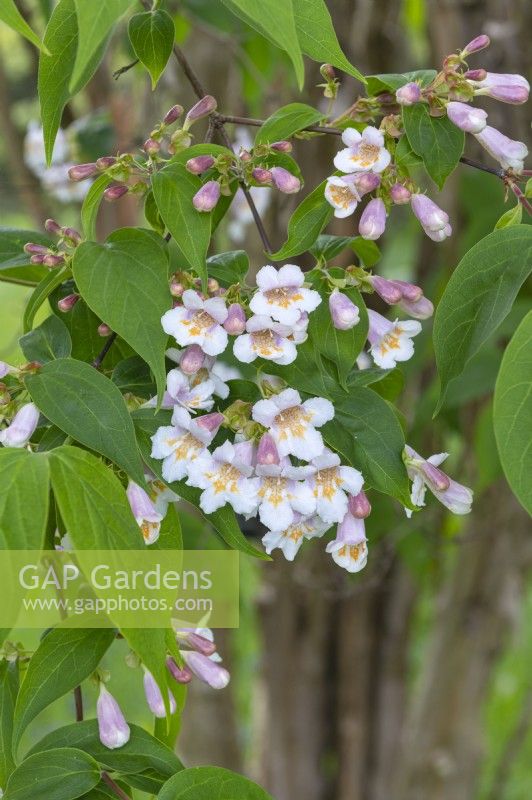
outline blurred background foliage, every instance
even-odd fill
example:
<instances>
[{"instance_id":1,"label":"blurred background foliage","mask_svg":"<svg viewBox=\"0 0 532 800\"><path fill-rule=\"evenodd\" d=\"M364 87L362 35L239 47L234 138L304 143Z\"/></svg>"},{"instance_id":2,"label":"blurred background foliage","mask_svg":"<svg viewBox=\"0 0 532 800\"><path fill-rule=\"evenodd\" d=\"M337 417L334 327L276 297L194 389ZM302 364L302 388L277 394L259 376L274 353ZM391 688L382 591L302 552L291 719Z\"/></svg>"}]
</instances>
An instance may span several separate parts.
<instances>
[{"instance_id":1,"label":"blurred background foliage","mask_svg":"<svg viewBox=\"0 0 532 800\"><path fill-rule=\"evenodd\" d=\"M491 396L504 346L529 306L530 287L525 287L508 319L453 385L441 416L432 421L437 391L429 324L417 341L416 356L404 368L404 387L399 402L412 445L425 454L449 450L449 473L477 491L471 518L452 518L433 503L408 524L401 511L384 497L372 498L374 511L369 522L370 564L362 576L339 576L316 547L289 566L277 554L273 564L242 563L241 628L223 633L221 647L234 675L229 691L217 693L195 686L190 693L178 750L187 764L212 763L243 771L265 785L278 800L452 800L528 800L532 795L532 597L530 523L512 497L501 476L491 424ZM172 61L153 94L147 74L138 65L113 81L113 72L134 59L123 24L110 42L104 61L86 90L67 104L52 174L45 173L40 150L35 51L4 26L0 26L0 213L3 226L38 230L48 215L76 228L79 224L80 188L67 185L65 165L138 147L173 103L192 105L191 92ZM395 72L435 66L479 32L489 33L494 44L475 66L530 75L531 5L515 0L327 0L343 49L362 73ZM168 0L179 42L224 113L264 118L282 104L298 98L324 109L318 66L308 63L304 94L299 96L287 56L237 19L217 0ZM492 176L462 166L447 183L439 203L451 214L455 235L440 246L424 238L408 209L395 208L383 241L379 274L418 282L435 302L464 252L492 229L506 207L502 184ZM0 358L17 363L22 357L17 344L28 287L2 282L0 286ZM256 271L265 260L246 208L237 201L227 222L217 232L213 251L244 246ZM310 191L329 174L337 142L322 137L296 142L295 153ZM112 651L112 686L126 712L142 722L141 692L118 644ZM298 199L257 189L257 199L275 247L283 241L288 217ZM491 123L514 138L528 141L529 109L487 103ZM143 224L142 211L130 197L102 208L98 224L100 237L119 225ZM73 718L69 698L40 715L31 738ZM53 0L24 0L17 5L41 33ZM363 89L353 78L344 78L334 113L341 113ZM186 515L184 528L189 540L210 542L210 532ZM334 221L328 232L351 234L354 228L352 219ZM253 128L229 130L236 142L252 142ZM35 643L35 634L19 632L27 647ZM87 688L87 705L92 715L94 699ZM469 142L468 155L483 159Z\"/></svg>"}]
</instances>

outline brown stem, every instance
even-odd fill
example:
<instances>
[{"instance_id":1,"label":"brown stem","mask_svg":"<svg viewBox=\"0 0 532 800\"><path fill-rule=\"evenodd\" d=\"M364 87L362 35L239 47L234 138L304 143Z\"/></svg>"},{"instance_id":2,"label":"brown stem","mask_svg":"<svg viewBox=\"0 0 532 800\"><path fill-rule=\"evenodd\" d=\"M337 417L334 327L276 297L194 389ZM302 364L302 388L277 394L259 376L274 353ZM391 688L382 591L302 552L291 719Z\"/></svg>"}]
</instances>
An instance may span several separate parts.
<instances>
[{"instance_id":1,"label":"brown stem","mask_svg":"<svg viewBox=\"0 0 532 800\"><path fill-rule=\"evenodd\" d=\"M118 797L122 800L131 800L130 796L124 792L118 784L110 777L108 773L104 771L101 776L102 777L102 781L106 783L116 795Z\"/></svg>"},{"instance_id":2,"label":"brown stem","mask_svg":"<svg viewBox=\"0 0 532 800\"><path fill-rule=\"evenodd\" d=\"M117 337L117 332L111 333L101 351L96 357L92 363L92 366L98 370Z\"/></svg>"},{"instance_id":3,"label":"brown stem","mask_svg":"<svg viewBox=\"0 0 532 800\"><path fill-rule=\"evenodd\" d=\"M113 79L117 80L124 74L130 70L134 67L139 63L139 58L122 67L113 72Z\"/></svg>"},{"instance_id":4,"label":"brown stem","mask_svg":"<svg viewBox=\"0 0 532 800\"><path fill-rule=\"evenodd\" d=\"M84 716L83 698L82 693L81 686L77 686L74 690L75 705L76 713L76 722L80 722L84 720Z\"/></svg>"}]
</instances>

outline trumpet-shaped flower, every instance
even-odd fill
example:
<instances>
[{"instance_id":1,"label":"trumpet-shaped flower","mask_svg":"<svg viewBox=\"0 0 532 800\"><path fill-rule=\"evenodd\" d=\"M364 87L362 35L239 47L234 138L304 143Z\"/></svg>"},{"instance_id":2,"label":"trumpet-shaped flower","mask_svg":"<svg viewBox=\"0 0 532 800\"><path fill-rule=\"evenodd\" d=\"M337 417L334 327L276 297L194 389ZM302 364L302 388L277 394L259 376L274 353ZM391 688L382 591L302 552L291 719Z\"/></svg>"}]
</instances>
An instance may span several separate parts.
<instances>
[{"instance_id":1,"label":"trumpet-shaped flower","mask_svg":"<svg viewBox=\"0 0 532 800\"><path fill-rule=\"evenodd\" d=\"M145 543L149 545L154 543L159 539L161 523L164 517L157 509L153 501L144 489L132 481L129 481L127 489L127 497L133 514L141 530Z\"/></svg>"},{"instance_id":2,"label":"trumpet-shaped flower","mask_svg":"<svg viewBox=\"0 0 532 800\"><path fill-rule=\"evenodd\" d=\"M281 456L292 455L302 459L309 460L321 454L324 446L322 436L316 428L321 426L334 417L334 408L331 402L327 399L315 397L302 402L299 393L292 389L286 389L270 398L258 401L253 407L252 412L253 419L268 428L274 439Z\"/></svg>"},{"instance_id":3,"label":"trumpet-shaped flower","mask_svg":"<svg viewBox=\"0 0 532 800\"><path fill-rule=\"evenodd\" d=\"M362 133L353 128L346 128L342 135L342 141L347 147L337 153L334 159L334 164L337 169L345 173L364 172L371 171L375 173L381 173L389 164L392 158L389 152L384 146L384 136L379 130L372 126L367 126Z\"/></svg>"},{"instance_id":4,"label":"trumpet-shaped flower","mask_svg":"<svg viewBox=\"0 0 532 800\"><path fill-rule=\"evenodd\" d=\"M414 355L413 337L420 333L421 325L418 321L408 320L391 322L377 312L368 309L369 324L368 339L371 345L370 352L375 363L383 369L390 369L395 367L398 361L407 361Z\"/></svg>"},{"instance_id":5,"label":"trumpet-shaped flower","mask_svg":"<svg viewBox=\"0 0 532 800\"><path fill-rule=\"evenodd\" d=\"M260 357L278 364L285 365L292 363L298 357L295 343L288 338L292 333L292 327L273 321L269 316L255 315L246 322L246 332L236 338L233 347L233 351L236 358L243 363L250 363Z\"/></svg>"},{"instance_id":6,"label":"trumpet-shaped flower","mask_svg":"<svg viewBox=\"0 0 532 800\"><path fill-rule=\"evenodd\" d=\"M169 310L163 316L161 321L164 331L174 337L179 345L184 346L191 344L198 344L207 355L215 356L223 352L228 344L228 335L222 326L226 319L228 314L225 302L222 297L215 297L203 300L197 292L189 289L182 294L183 305Z\"/></svg>"},{"instance_id":7,"label":"trumpet-shaped flower","mask_svg":"<svg viewBox=\"0 0 532 800\"><path fill-rule=\"evenodd\" d=\"M325 198L334 209L334 216L338 218L344 218L353 214L361 198L353 182L348 182L344 178L337 176L332 176L327 179L325 191Z\"/></svg>"},{"instance_id":8,"label":"trumpet-shaped flower","mask_svg":"<svg viewBox=\"0 0 532 800\"><path fill-rule=\"evenodd\" d=\"M146 699L149 707L152 712L157 718L164 719L166 716L166 709L163 696L158 684L151 672L144 668L144 680L143 680ZM168 692L169 705L171 714L174 714L177 708L175 698L169 689Z\"/></svg>"},{"instance_id":9,"label":"trumpet-shaped flower","mask_svg":"<svg viewBox=\"0 0 532 800\"><path fill-rule=\"evenodd\" d=\"M487 126L480 132L474 136L491 156L497 160L504 170L512 169L516 172L521 172L524 167L524 161L528 154L528 149L525 143L511 139L493 127Z\"/></svg>"},{"instance_id":10,"label":"trumpet-shaped flower","mask_svg":"<svg viewBox=\"0 0 532 800\"><path fill-rule=\"evenodd\" d=\"M322 536L329 526L317 515L306 517L296 513L291 524L283 530L268 531L261 540L268 555L275 549L280 548L288 561L293 561L304 541L306 539Z\"/></svg>"},{"instance_id":11,"label":"trumpet-shaped flower","mask_svg":"<svg viewBox=\"0 0 532 800\"><path fill-rule=\"evenodd\" d=\"M21 407L12 420L9 426L0 432L0 443L5 447L21 448L26 446L34 432L37 426L39 418L39 412L36 406L32 403L27 403Z\"/></svg>"},{"instance_id":12,"label":"trumpet-shaped flower","mask_svg":"<svg viewBox=\"0 0 532 800\"><path fill-rule=\"evenodd\" d=\"M272 531L281 531L290 526L298 514L309 517L316 509L316 501L310 488L304 480L308 473L308 467L293 467L287 457L280 459L275 442L271 434L265 433L261 440L257 456L256 474L260 477L260 487L258 492L259 504L258 512L261 522Z\"/></svg>"},{"instance_id":13,"label":"trumpet-shaped flower","mask_svg":"<svg viewBox=\"0 0 532 800\"><path fill-rule=\"evenodd\" d=\"M162 472L165 481L170 482L183 479L187 474L189 467L201 456L206 452L206 448L212 441L223 419L223 415L216 412L193 419L186 409L176 406L172 415L171 426L161 426L152 437L152 451L151 456L156 459L163 459Z\"/></svg>"},{"instance_id":14,"label":"trumpet-shaped flower","mask_svg":"<svg viewBox=\"0 0 532 800\"><path fill-rule=\"evenodd\" d=\"M255 315L268 316L283 324L288 325L295 324L300 317L301 312L313 312L321 302L321 298L318 292L304 287L304 275L299 266L287 264L278 270L269 265L263 267L258 273L256 279L258 290L250 301L250 309Z\"/></svg>"},{"instance_id":15,"label":"trumpet-shaped flower","mask_svg":"<svg viewBox=\"0 0 532 800\"><path fill-rule=\"evenodd\" d=\"M260 483L259 479L251 477L253 470L248 442L244 442L234 445L227 441L211 454L206 451L188 466L188 484L203 490L200 499L200 506L205 513L209 514L227 504L231 505L235 512L246 515L255 513L258 505L258 491Z\"/></svg>"},{"instance_id":16,"label":"trumpet-shaped flower","mask_svg":"<svg viewBox=\"0 0 532 800\"><path fill-rule=\"evenodd\" d=\"M328 543L326 547L326 552L330 553L336 564L352 573L358 572L366 566L368 555L366 540L364 518L358 518L347 512L343 520L338 524L336 539Z\"/></svg>"},{"instance_id":17,"label":"trumpet-shaped flower","mask_svg":"<svg viewBox=\"0 0 532 800\"><path fill-rule=\"evenodd\" d=\"M413 504L420 507L425 505L425 494L428 487L438 500L454 514L461 515L469 513L473 499L473 492L468 488L454 481L439 468L440 464L448 457L447 453L435 454L426 459L419 455L414 449L407 445L403 456L409 477L412 481L411 498ZM412 512L406 508L406 514L410 517Z\"/></svg>"},{"instance_id":18,"label":"trumpet-shaped flower","mask_svg":"<svg viewBox=\"0 0 532 800\"><path fill-rule=\"evenodd\" d=\"M203 682L215 689L222 689L226 687L230 680L230 672L210 657L208 657L197 651L191 650L189 651L180 651L185 663L192 673Z\"/></svg>"},{"instance_id":19,"label":"trumpet-shaped flower","mask_svg":"<svg viewBox=\"0 0 532 800\"><path fill-rule=\"evenodd\" d=\"M346 515L348 508L348 495L356 495L362 490L363 478L359 471L351 467L341 465L339 456L326 448L321 455L313 459L311 463L314 472L306 479L316 501L316 510L321 519L328 524L341 521Z\"/></svg>"},{"instance_id":20,"label":"trumpet-shaped flower","mask_svg":"<svg viewBox=\"0 0 532 800\"><path fill-rule=\"evenodd\" d=\"M99 697L97 703L97 715L99 731L99 738L103 745L109 749L116 749L121 747L129 741L130 737L130 729L117 702L110 692L106 689L105 685L101 682Z\"/></svg>"}]
</instances>

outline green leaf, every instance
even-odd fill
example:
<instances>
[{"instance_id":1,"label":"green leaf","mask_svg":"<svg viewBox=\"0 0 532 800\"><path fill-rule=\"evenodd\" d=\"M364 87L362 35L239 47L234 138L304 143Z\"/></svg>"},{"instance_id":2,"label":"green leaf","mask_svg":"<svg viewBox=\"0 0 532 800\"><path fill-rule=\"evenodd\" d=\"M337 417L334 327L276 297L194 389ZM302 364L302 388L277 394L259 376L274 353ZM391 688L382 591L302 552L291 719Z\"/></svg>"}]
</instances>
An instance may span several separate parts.
<instances>
[{"instance_id":1,"label":"green leaf","mask_svg":"<svg viewBox=\"0 0 532 800\"><path fill-rule=\"evenodd\" d=\"M171 778L162 788L157 800L274 800L271 796L255 783L244 777L227 769L216 767L195 767L183 770Z\"/></svg>"},{"instance_id":2,"label":"green leaf","mask_svg":"<svg viewBox=\"0 0 532 800\"><path fill-rule=\"evenodd\" d=\"M441 382L441 390L436 413L440 410L450 381L462 373L468 362L508 314L522 284L532 269L532 228L527 225L516 225L490 233L467 252L453 273L437 308L434 322L433 337L436 359Z\"/></svg>"},{"instance_id":3,"label":"green leaf","mask_svg":"<svg viewBox=\"0 0 532 800\"><path fill-rule=\"evenodd\" d=\"M45 363L54 359L71 356L72 342L67 326L56 316L51 314L41 325L25 334L19 341L20 346L27 360Z\"/></svg>"},{"instance_id":4,"label":"green leaf","mask_svg":"<svg viewBox=\"0 0 532 800\"><path fill-rule=\"evenodd\" d=\"M117 550L142 549L144 545L140 530L131 512L123 486L113 472L94 455L79 448L70 446L62 446L49 453L52 486L61 517L77 550Z\"/></svg>"},{"instance_id":5,"label":"green leaf","mask_svg":"<svg viewBox=\"0 0 532 800\"><path fill-rule=\"evenodd\" d=\"M402 429L394 412L389 404L372 390L364 387L352 387L344 399L335 401L335 419L323 426L322 431L325 441L347 459L348 463L361 471L367 484L386 494L390 495L409 507L410 501L409 482L402 458L405 443Z\"/></svg>"},{"instance_id":6,"label":"green leaf","mask_svg":"<svg viewBox=\"0 0 532 800\"><path fill-rule=\"evenodd\" d=\"M288 223L288 237L281 249L270 255L274 260L279 261L303 253L312 246L323 229L333 216L333 209L325 199L324 193L326 182L324 181L315 188L300 204L295 210Z\"/></svg>"},{"instance_id":7,"label":"green leaf","mask_svg":"<svg viewBox=\"0 0 532 800\"><path fill-rule=\"evenodd\" d=\"M165 629L132 629L122 628L121 632L130 646L152 674L160 689L165 702L168 718L170 718L170 706L167 688L167 677L166 656L167 650Z\"/></svg>"},{"instance_id":8,"label":"green leaf","mask_svg":"<svg viewBox=\"0 0 532 800\"><path fill-rule=\"evenodd\" d=\"M287 53L293 63L299 87L302 88L304 81L304 65L295 22L293 4L292 0L261 0L260 4L253 0L221 0L237 17L242 19L264 36Z\"/></svg>"},{"instance_id":9,"label":"green leaf","mask_svg":"<svg viewBox=\"0 0 532 800\"><path fill-rule=\"evenodd\" d=\"M8 779L15 768L15 762L12 754L13 716L19 685L19 673L18 662L10 662L3 660L0 664L0 785L5 787Z\"/></svg>"},{"instance_id":10,"label":"green leaf","mask_svg":"<svg viewBox=\"0 0 532 800\"><path fill-rule=\"evenodd\" d=\"M324 356L336 365L340 384L345 388L347 376L351 370L367 338L368 328L368 317L365 304L358 290L352 287L341 290L343 294L347 296L358 307L360 314L360 322L348 331L339 330L333 325L327 297L323 297L321 303L310 317L309 335L315 348Z\"/></svg>"},{"instance_id":11,"label":"green leaf","mask_svg":"<svg viewBox=\"0 0 532 800\"><path fill-rule=\"evenodd\" d=\"M516 204L513 208L508 210L500 217L495 225L494 230L500 229L521 223L523 214L523 206L518 200Z\"/></svg>"},{"instance_id":12,"label":"green leaf","mask_svg":"<svg viewBox=\"0 0 532 800\"><path fill-rule=\"evenodd\" d=\"M142 728L130 722L131 735L128 743L116 750L110 750L100 743L97 720L86 720L86 721L65 726L51 732L32 748L30 754L37 752L44 752L60 747L69 746L84 751L94 758L104 769L126 775L151 769L163 779L167 779L183 768L178 758L168 747Z\"/></svg>"},{"instance_id":13,"label":"green leaf","mask_svg":"<svg viewBox=\"0 0 532 800\"><path fill-rule=\"evenodd\" d=\"M532 486L530 478L532 471L532 448L530 444L530 434L532 419L532 311L530 311L516 330L504 354L495 388L493 418L496 441L504 473L512 490L525 509L532 515Z\"/></svg>"},{"instance_id":14,"label":"green leaf","mask_svg":"<svg viewBox=\"0 0 532 800\"><path fill-rule=\"evenodd\" d=\"M113 371L111 378L114 383L118 386L122 393L130 393L138 397L151 398L157 391L149 367L143 359L138 356L133 356L119 362Z\"/></svg>"},{"instance_id":15,"label":"green leaf","mask_svg":"<svg viewBox=\"0 0 532 800\"><path fill-rule=\"evenodd\" d=\"M78 45L78 26L75 0L59 0L52 13L44 35L44 44L49 54L40 53L38 77L38 89L43 127L44 142L47 164L51 163L54 144L64 108L72 94L80 90L88 81L97 67L100 53L96 52L89 61L71 93L69 88L76 58Z\"/></svg>"},{"instance_id":16,"label":"green leaf","mask_svg":"<svg viewBox=\"0 0 532 800\"><path fill-rule=\"evenodd\" d=\"M152 176L152 189L157 206L166 226L173 237L176 246L182 257L191 269L205 281L207 277L206 259L211 233L211 213L198 212L193 206L192 199L201 186L200 179L188 172L184 166L178 163L171 163Z\"/></svg>"},{"instance_id":17,"label":"green leaf","mask_svg":"<svg viewBox=\"0 0 532 800\"><path fill-rule=\"evenodd\" d=\"M111 381L88 364L69 358L61 358L45 364L37 373L26 376L25 383L35 404L50 421L85 446L105 456L122 468L137 483L144 485L143 471L135 440L133 424L120 390Z\"/></svg>"},{"instance_id":18,"label":"green leaf","mask_svg":"<svg viewBox=\"0 0 532 800\"><path fill-rule=\"evenodd\" d=\"M423 162L422 158L415 153L412 148L406 135L400 138L395 148L394 158L395 162L401 170L409 175L412 169L422 166Z\"/></svg>"},{"instance_id":19,"label":"green leaf","mask_svg":"<svg viewBox=\"0 0 532 800\"><path fill-rule=\"evenodd\" d=\"M167 12L160 9L137 14L130 19L128 29L129 38L137 57L150 73L152 84L152 89L154 89L171 55L175 37L175 28L173 20Z\"/></svg>"},{"instance_id":20,"label":"green leaf","mask_svg":"<svg viewBox=\"0 0 532 800\"><path fill-rule=\"evenodd\" d=\"M26 243L30 242L50 247L55 243L48 235L28 230L0 227L0 280L9 280L30 284L36 284L49 274L49 269L41 265L32 265L30 261L30 255L25 253L23 249Z\"/></svg>"},{"instance_id":21,"label":"green leaf","mask_svg":"<svg viewBox=\"0 0 532 800\"><path fill-rule=\"evenodd\" d=\"M71 271L66 267L50 270L35 288L29 299L24 312L23 321L23 328L25 334L32 329L35 316L42 305L51 293L69 277Z\"/></svg>"},{"instance_id":22,"label":"green leaf","mask_svg":"<svg viewBox=\"0 0 532 800\"><path fill-rule=\"evenodd\" d=\"M21 685L16 705L13 737L15 750L25 729L38 714L56 700L71 691L79 685L95 671L104 655L116 637L114 629L66 629L56 628L46 634L30 661L23 681Z\"/></svg>"},{"instance_id":23,"label":"green leaf","mask_svg":"<svg viewBox=\"0 0 532 800\"><path fill-rule=\"evenodd\" d=\"M349 248L355 252L364 266L370 267L377 263L381 256L379 248L374 241L366 240L359 236L340 236L325 234L321 234L309 251L317 260L322 260L327 262L335 258L346 249Z\"/></svg>"},{"instance_id":24,"label":"green leaf","mask_svg":"<svg viewBox=\"0 0 532 800\"><path fill-rule=\"evenodd\" d=\"M284 379L290 386L308 394L329 398L333 397L339 390L338 384L328 373L324 367L319 352L316 348L313 341L309 338L302 344L297 347L297 359L288 366L274 364L273 362L267 362L267 373L278 375Z\"/></svg>"},{"instance_id":25,"label":"green leaf","mask_svg":"<svg viewBox=\"0 0 532 800\"><path fill-rule=\"evenodd\" d=\"M132 4L133 0L106 0L94 3L86 0L75 0L79 37L75 62L70 83L70 90L74 92L76 85L81 79L93 56L105 40L118 20Z\"/></svg>"},{"instance_id":26,"label":"green leaf","mask_svg":"<svg viewBox=\"0 0 532 800\"><path fill-rule=\"evenodd\" d=\"M348 61L340 46L334 28L333 22L325 0L293 0L294 15L299 43L303 53L315 61L329 63L365 84L366 78Z\"/></svg>"},{"instance_id":27,"label":"green leaf","mask_svg":"<svg viewBox=\"0 0 532 800\"><path fill-rule=\"evenodd\" d=\"M106 189L113 180L106 174L102 174L93 182L84 199L81 210L81 220L84 233L87 239L92 240L96 240L96 224L98 213L105 189Z\"/></svg>"},{"instance_id":28,"label":"green leaf","mask_svg":"<svg viewBox=\"0 0 532 800\"><path fill-rule=\"evenodd\" d=\"M37 753L24 760L10 777L3 800L36 800L36 786L41 797L56 800L74 800L89 791L100 782L100 772L97 764L92 757L81 751L70 748L59 748L45 753Z\"/></svg>"},{"instance_id":29,"label":"green leaf","mask_svg":"<svg viewBox=\"0 0 532 800\"><path fill-rule=\"evenodd\" d=\"M171 306L171 298L168 285L168 259L163 240L154 232L125 227L108 236L106 244L84 242L76 250L73 262L73 273L80 293L90 308L130 345L149 365L155 375L159 397L163 396L166 384L166 374L164 356L167 340L167 336L161 326L161 317Z\"/></svg>"},{"instance_id":30,"label":"green leaf","mask_svg":"<svg viewBox=\"0 0 532 800\"><path fill-rule=\"evenodd\" d=\"M20 13L14 1L15 0L0 0L0 20L29 41L38 48L42 50L47 50L39 38L34 32Z\"/></svg>"},{"instance_id":31,"label":"green leaf","mask_svg":"<svg viewBox=\"0 0 532 800\"><path fill-rule=\"evenodd\" d=\"M441 190L447 178L457 165L464 149L465 134L446 117L431 117L427 105L420 102L408 107L403 105L402 114L405 131L413 151L422 158L427 172Z\"/></svg>"},{"instance_id":32,"label":"green leaf","mask_svg":"<svg viewBox=\"0 0 532 800\"><path fill-rule=\"evenodd\" d=\"M255 140L255 144L271 143L289 138L299 131L324 119L324 113L306 104L297 102L286 105L280 108L269 117L263 124L259 130Z\"/></svg>"},{"instance_id":33,"label":"green leaf","mask_svg":"<svg viewBox=\"0 0 532 800\"><path fill-rule=\"evenodd\" d=\"M390 90L394 92L399 88L409 82L416 82L424 87L429 85L437 75L436 70L425 70L412 71L402 74L395 73L387 74L380 74L367 76L367 92L370 97L381 92Z\"/></svg>"},{"instance_id":34,"label":"green leaf","mask_svg":"<svg viewBox=\"0 0 532 800\"><path fill-rule=\"evenodd\" d=\"M249 269L249 258L246 252L242 250L236 250L215 255L207 259L207 269L209 277L213 277L218 280L225 286L243 282Z\"/></svg>"},{"instance_id":35,"label":"green leaf","mask_svg":"<svg viewBox=\"0 0 532 800\"><path fill-rule=\"evenodd\" d=\"M43 546L48 516L49 498L49 469L46 455L31 453L25 449L0 448L0 548L4 550L14 549L40 550Z\"/></svg>"},{"instance_id":36,"label":"green leaf","mask_svg":"<svg viewBox=\"0 0 532 800\"><path fill-rule=\"evenodd\" d=\"M154 474L174 491L183 499L199 508L199 499L201 491L188 485L183 481L177 481L167 485L162 477L162 461L151 458L152 443L150 438L161 424L169 424L157 419L151 409L142 409L132 414L137 430L137 438L144 461ZM269 560L268 556L251 545L242 532L232 508L227 505L205 517L222 539L230 548L265 560Z\"/></svg>"}]
</instances>

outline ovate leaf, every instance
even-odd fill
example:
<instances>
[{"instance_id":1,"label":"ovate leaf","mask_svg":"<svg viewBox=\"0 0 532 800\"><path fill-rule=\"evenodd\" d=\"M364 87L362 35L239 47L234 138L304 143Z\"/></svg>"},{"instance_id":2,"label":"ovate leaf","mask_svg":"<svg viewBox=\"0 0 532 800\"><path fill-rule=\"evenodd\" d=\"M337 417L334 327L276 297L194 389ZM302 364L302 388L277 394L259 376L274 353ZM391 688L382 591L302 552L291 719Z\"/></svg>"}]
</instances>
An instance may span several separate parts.
<instances>
[{"instance_id":1,"label":"ovate leaf","mask_svg":"<svg viewBox=\"0 0 532 800\"><path fill-rule=\"evenodd\" d=\"M236 250L214 255L207 259L207 266L209 277L214 277L226 286L243 281L249 269L249 258L246 252L242 250Z\"/></svg>"},{"instance_id":2,"label":"ovate leaf","mask_svg":"<svg viewBox=\"0 0 532 800\"><path fill-rule=\"evenodd\" d=\"M303 129L320 121L324 118L324 114L316 109L306 104L297 102L289 104L280 108L265 121L259 130L255 140L255 144L270 143L289 138L294 134Z\"/></svg>"},{"instance_id":3,"label":"ovate leaf","mask_svg":"<svg viewBox=\"0 0 532 800\"><path fill-rule=\"evenodd\" d=\"M164 785L159 794L158 800L274 800L271 796L257 784L242 776L229 770L218 767L195 767L183 770L173 777Z\"/></svg>"},{"instance_id":4,"label":"ovate leaf","mask_svg":"<svg viewBox=\"0 0 532 800\"><path fill-rule=\"evenodd\" d=\"M36 361L44 364L56 358L68 357L71 353L72 343L68 329L61 319L55 315L51 315L41 325L26 334L18 341L25 356L28 361Z\"/></svg>"},{"instance_id":5,"label":"ovate leaf","mask_svg":"<svg viewBox=\"0 0 532 800\"><path fill-rule=\"evenodd\" d=\"M530 444L530 436L532 425L532 310L523 320L515 332L504 354L495 389L493 419L497 446L505 475L512 490L525 509L532 515L532 448Z\"/></svg>"},{"instance_id":6,"label":"ovate leaf","mask_svg":"<svg viewBox=\"0 0 532 800\"><path fill-rule=\"evenodd\" d=\"M24 252L24 245L29 242L43 245L49 248L53 243L52 239L46 234L29 230L0 227L0 280L11 280L26 283L30 285L39 283L50 271L42 265L33 265L30 261L30 255Z\"/></svg>"},{"instance_id":7,"label":"ovate leaf","mask_svg":"<svg viewBox=\"0 0 532 800\"><path fill-rule=\"evenodd\" d=\"M38 36L33 31L19 11L14 0L0 0L0 20L25 38L38 48L46 50Z\"/></svg>"},{"instance_id":8,"label":"ovate leaf","mask_svg":"<svg viewBox=\"0 0 532 800\"><path fill-rule=\"evenodd\" d=\"M84 445L108 458L119 466L139 484L144 484L143 470L135 440L133 424L124 400L118 388L111 381L88 364L69 358L63 358L49 362L34 374L25 376L26 386L36 405L51 422Z\"/></svg>"},{"instance_id":9,"label":"ovate leaf","mask_svg":"<svg viewBox=\"0 0 532 800\"><path fill-rule=\"evenodd\" d=\"M70 276L70 270L66 267L50 270L46 274L33 291L26 306L23 317L23 328L25 334L32 329L35 316L42 305L53 291Z\"/></svg>"},{"instance_id":10,"label":"ovate leaf","mask_svg":"<svg viewBox=\"0 0 532 800\"><path fill-rule=\"evenodd\" d=\"M44 454L31 453L24 449L0 448L0 550L17 549L39 550L43 547L48 515L49 495L49 470L47 458Z\"/></svg>"},{"instance_id":11,"label":"ovate leaf","mask_svg":"<svg viewBox=\"0 0 532 800\"><path fill-rule=\"evenodd\" d=\"M36 786L41 797L57 800L75 800L95 787L100 782L100 772L97 764L92 757L81 751L71 748L60 748L44 753L37 753L24 760L17 768L9 780L3 800L36 800Z\"/></svg>"},{"instance_id":12,"label":"ovate leaf","mask_svg":"<svg viewBox=\"0 0 532 800\"><path fill-rule=\"evenodd\" d=\"M437 411L441 408L450 381L462 372L472 357L508 314L522 284L532 269L532 228L527 225L517 225L492 232L468 251L453 273L435 313L433 337L437 364L441 382L441 391Z\"/></svg>"},{"instance_id":13,"label":"ovate leaf","mask_svg":"<svg viewBox=\"0 0 532 800\"><path fill-rule=\"evenodd\" d=\"M464 150L464 132L452 123L447 116L439 117L430 116L428 106L422 103L417 103L409 107L404 106L402 112L404 127L409 142L414 152L422 158L427 171L437 185L441 189L450 173L455 169Z\"/></svg>"},{"instance_id":14,"label":"ovate leaf","mask_svg":"<svg viewBox=\"0 0 532 800\"><path fill-rule=\"evenodd\" d=\"M79 39L74 67L70 83L70 89L74 91L77 83L82 79L84 73L94 54L107 37L117 21L133 3L133 0L105 0L101 2L87 2L87 0L75 0L79 33Z\"/></svg>"},{"instance_id":15,"label":"ovate leaf","mask_svg":"<svg viewBox=\"0 0 532 800\"><path fill-rule=\"evenodd\" d=\"M136 55L150 73L152 84L152 89L154 89L171 55L175 36L175 26L171 17L165 10L157 9L152 11L136 14L130 19L128 29L129 38Z\"/></svg>"},{"instance_id":16,"label":"ovate leaf","mask_svg":"<svg viewBox=\"0 0 532 800\"><path fill-rule=\"evenodd\" d=\"M277 261L281 261L287 258L303 253L312 246L323 229L333 216L333 209L326 200L324 194L326 182L324 181L305 198L293 213L288 224L288 238L284 245L276 253L272 254L272 258Z\"/></svg>"}]
</instances>

